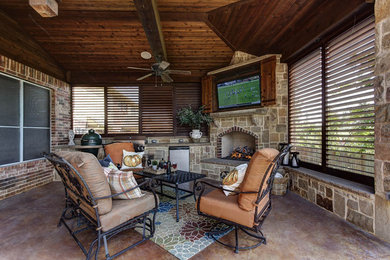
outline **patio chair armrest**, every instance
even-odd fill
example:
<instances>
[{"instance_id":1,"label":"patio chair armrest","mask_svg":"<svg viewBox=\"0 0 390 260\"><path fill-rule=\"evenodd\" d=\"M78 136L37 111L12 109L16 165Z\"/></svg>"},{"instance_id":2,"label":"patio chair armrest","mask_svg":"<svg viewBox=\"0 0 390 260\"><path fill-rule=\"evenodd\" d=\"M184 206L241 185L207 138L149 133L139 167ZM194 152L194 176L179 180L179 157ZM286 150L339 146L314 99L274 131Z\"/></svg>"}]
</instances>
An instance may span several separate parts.
<instances>
[{"instance_id":1,"label":"patio chair armrest","mask_svg":"<svg viewBox=\"0 0 390 260\"><path fill-rule=\"evenodd\" d=\"M226 191L235 193L235 195L242 194L252 194L260 192L258 191L247 191L245 192L232 190L223 188L222 185L218 186L204 181L200 181L195 184L195 189L197 190L201 190L197 188L199 184L202 185L201 188L203 191L204 189L204 185L202 184L205 184L207 185L223 191Z\"/></svg>"}]
</instances>

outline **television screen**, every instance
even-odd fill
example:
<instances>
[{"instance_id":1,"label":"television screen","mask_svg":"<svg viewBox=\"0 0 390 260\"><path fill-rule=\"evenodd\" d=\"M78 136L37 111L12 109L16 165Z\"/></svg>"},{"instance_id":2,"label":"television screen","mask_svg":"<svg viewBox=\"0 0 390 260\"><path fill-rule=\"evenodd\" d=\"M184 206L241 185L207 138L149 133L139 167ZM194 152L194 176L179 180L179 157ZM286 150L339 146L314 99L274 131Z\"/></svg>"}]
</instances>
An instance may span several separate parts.
<instances>
[{"instance_id":1,"label":"television screen","mask_svg":"<svg viewBox=\"0 0 390 260\"><path fill-rule=\"evenodd\" d=\"M228 108L246 106L260 104L261 100L260 93L260 77L258 75L249 77L221 83L217 84L218 102L219 109Z\"/></svg>"}]
</instances>

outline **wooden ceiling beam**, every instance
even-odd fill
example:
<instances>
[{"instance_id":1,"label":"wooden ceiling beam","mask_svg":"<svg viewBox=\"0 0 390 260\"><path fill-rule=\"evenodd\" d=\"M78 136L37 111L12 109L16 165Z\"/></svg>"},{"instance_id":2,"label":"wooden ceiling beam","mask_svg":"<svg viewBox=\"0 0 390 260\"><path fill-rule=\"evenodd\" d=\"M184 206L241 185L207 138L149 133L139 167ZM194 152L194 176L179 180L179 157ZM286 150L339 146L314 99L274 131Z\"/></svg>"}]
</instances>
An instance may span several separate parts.
<instances>
[{"instance_id":1,"label":"wooden ceiling beam","mask_svg":"<svg viewBox=\"0 0 390 260\"><path fill-rule=\"evenodd\" d=\"M143 26L144 30L152 51L153 55L157 62L161 62L163 60L167 61L167 57L164 39L158 10L156 0L133 0L138 13L138 15Z\"/></svg>"}]
</instances>

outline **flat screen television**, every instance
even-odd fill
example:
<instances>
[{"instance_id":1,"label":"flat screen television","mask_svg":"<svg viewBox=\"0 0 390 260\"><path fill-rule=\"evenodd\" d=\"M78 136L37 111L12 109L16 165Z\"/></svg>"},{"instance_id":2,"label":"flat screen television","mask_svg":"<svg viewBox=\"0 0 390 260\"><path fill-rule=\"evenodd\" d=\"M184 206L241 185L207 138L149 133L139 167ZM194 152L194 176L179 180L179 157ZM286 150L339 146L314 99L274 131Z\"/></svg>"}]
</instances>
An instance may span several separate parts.
<instances>
[{"instance_id":1,"label":"flat screen television","mask_svg":"<svg viewBox=\"0 0 390 260\"><path fill-rule=\"evenodd\" d=\"M219 109L231 108L240 107L246 106L257 105L261 103L260 89L260 79L259 75L255 75L257 76L253 76L234 80L220 83L217 84L217 89L218 105Z\"/></svg>"}]
</instances>

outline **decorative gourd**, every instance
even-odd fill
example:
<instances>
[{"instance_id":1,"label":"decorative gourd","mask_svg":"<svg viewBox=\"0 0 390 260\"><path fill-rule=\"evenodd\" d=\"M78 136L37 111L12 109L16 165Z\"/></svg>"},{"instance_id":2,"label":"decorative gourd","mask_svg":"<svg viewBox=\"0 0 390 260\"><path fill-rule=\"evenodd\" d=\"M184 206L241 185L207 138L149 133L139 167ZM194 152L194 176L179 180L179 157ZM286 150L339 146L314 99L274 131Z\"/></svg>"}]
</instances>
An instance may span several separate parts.
<instances>
[{"instance_id":1,"label":"decorative gourd","mask_svg":"<svg viewBox=\"0 0 390 260\"><path fill-rule=\"evenodd\" d=\"M142 159L141 156L137 155L128 155L124 157L123 161L126 166L131 167L135 167L140 164L142 163Z\"/></svg>"}]
</instances>

